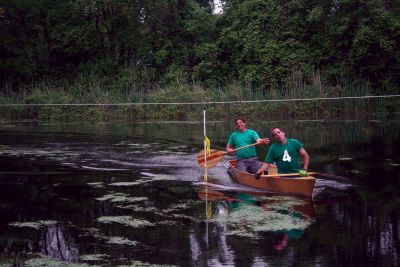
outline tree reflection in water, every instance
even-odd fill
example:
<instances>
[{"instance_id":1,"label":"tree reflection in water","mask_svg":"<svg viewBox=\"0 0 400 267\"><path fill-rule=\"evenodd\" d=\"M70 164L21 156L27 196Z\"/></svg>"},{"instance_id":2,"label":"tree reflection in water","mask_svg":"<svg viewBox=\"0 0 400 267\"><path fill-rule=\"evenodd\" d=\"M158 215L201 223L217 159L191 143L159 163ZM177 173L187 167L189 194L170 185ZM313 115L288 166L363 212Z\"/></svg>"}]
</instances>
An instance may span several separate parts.
<instances>
[{"instance_id":1,"label":"tree reflection in water","mask_svg":"<svg viewBox=\"0 0 400 267\"><path fill-rule=\"evenodd\" d=\"M56 259L69 262L77 262L78 256L78 249L72 237L68 233L68 231L61 226L56 224L47 227L42 233L41 241L39 243L41 249L41 253L50 257Z\"/></svg>"}]
</instances>

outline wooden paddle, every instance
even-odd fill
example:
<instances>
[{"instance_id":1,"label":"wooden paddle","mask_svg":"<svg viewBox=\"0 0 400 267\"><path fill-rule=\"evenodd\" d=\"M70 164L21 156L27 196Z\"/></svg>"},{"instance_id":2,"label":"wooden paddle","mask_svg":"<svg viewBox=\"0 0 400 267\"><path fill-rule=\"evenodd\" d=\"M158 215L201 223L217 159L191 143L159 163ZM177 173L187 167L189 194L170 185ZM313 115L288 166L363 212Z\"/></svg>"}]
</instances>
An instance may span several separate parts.
<instances>
[{"instance_id":1,"label":"wooden paddle","mask_svg":"<svg viewBox=\"0 0 400 267\"><path fill-rule=\"evenodd\" d=\"M205 160L204 153L205 155L205 150L200 151L197 155L197 158L199 166L204 169L207 164L207 168L211 168L217 165L223 158L228 152L219 150L211 149L209 155L206 155L206 162ZM249 147L257 145L263 143L254 143L249 145L248 145L234 149L232 152Z\"/></svg>"}]
</instances>

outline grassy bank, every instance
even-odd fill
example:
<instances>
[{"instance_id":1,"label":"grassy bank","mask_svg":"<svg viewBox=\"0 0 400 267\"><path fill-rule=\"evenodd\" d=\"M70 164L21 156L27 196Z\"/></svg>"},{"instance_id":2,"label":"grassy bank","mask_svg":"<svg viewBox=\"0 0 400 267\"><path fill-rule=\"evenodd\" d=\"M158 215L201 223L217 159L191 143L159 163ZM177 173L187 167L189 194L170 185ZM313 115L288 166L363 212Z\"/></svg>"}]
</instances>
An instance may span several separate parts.
<instances>
[{"instance_id":1,"label":"grassy bank","mask_svg":"<svg viewBox=\"0 0 400 267\"><path fill-rule=\"evenodd\" d=\"M61 122L83 121L96 122L115 120L140 121L163 120L200 120L202 109L207 109L208 119L221 119L233 117L238 115L269 120L281 118L308 119L333 119L372 115L381 116L391 116L397 112L400 105L400 98L345 98L359 96L370 96L375 94L366 82L349 82L345 80L334 86L327 85L317 78L308 84L297 83L291 87L272 88L262 90L243 84L232 82L224 87L205 87L200 84L175 77L172 81L164 84L141 83L129 81L106 81L102 82L96 77L78 79L73 83L65 81L51 82L43 82L21 87L19 91L11 91L3 88L0 98L0 120L3 122L19 120L31 120ZM217 103L201 104L205 102L215 102ZM317 100L313 98L329 98ZM260 100L264 102L250 102ZM14 104L25 104L20 106Z\"/></svg>"}]
</instances>

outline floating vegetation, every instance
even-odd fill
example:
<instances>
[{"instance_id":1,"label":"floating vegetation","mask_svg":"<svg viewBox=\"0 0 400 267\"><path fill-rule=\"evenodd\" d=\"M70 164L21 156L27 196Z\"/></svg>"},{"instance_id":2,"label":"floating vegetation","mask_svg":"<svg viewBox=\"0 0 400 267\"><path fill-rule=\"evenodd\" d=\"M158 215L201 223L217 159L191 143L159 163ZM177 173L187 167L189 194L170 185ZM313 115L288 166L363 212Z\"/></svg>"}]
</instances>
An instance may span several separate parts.
<instances>
[{"instance_id":1,"label":"floating vegetation","mask_svg":"<svg viewBox=\"0 0 400 267\"><path fill-rule=\"evenodd\" d=\"M144 201L149 199L146 197L129 197L129 195L124 193L115 193L111 194L105 195L103 197L97 198L96 199L96 200L103 201L109 201L114 203L119 202L127 202L132 203Z\"/></svg>"},{"instance_id":2,"label":"floating vegetation","mask_svg":"<svg viewBox=\"0 0 400 267\"><path fill-rule=\"evenodd\" d=\"M295 229L299 230L303 230L313 223L313 220L299 212L293 210L292 206L303 202L295 199L285 199L285 201L278 201L275 199L271 198L269 203L265 202L260 206L241 203L234 207L227 217L222 215L221 219L216 215L215 221L222 223L226 222L228 225L228 235L237 235L258 238L258 232L265 232L288 231Z\"/></svg>"},{"instance_id":3,"label":"floating vegetation","mask_svg":"<svg viewBox=\"0 0 400 267\"><path fill-rule=\"evenodd\" d=\"M138 212L151 212L157 214L161 214L157 209L156 207L145 207L137 205L130 205L124 206L120 205L116 205L116 207L125 209L129 209Z\"/></svg>"},{"instance_id":4,"label":"floating vegetation","mask_svg":"<svg viewBox=\"0 0 400 267\"><path fill-rule=\"evenodd\" d=\"M177 267L174 265L165 265L151 264L146 262L134 261L130 264L132 265L120 265L117 267Z\"/></svg>"},{"instance_id":5,"label":"floating vegetation","mask_svg":"<svg viewBox=\"0 0 400 267\"><path fill-rule=\"evenodd\" d=\"M180 203L174 204L169 206L169 208L163 210L163 212L168 213L182 210L192 208L194 204L202 203L202 201L198 200L188 200L184 203Z\"/></svg>"},{"instance_id":6,"label":"floating vegetation","mask_svg":"<svg viewBox=\"0 0 400 267\"><path fill-rule=\"evenodd\" d=\"M171 217L181 219L188 219L192 221L200 221L194 217L186 215L180 214L170 214Z\"/></svg>"},{"instance_id":7,"label":"floating vegetation","mask_svg":"<svg viewBox=\"0 0 400 267\"><path fill-rule=\"evenodd\" d=\"M23 266L28 267L86 267L90 266L92 267L96 265L90 265L83 263L71 263L58 261L54 259L47 257L43 256L39 258L32 259L25 261Z\"/></svg>"},{"instance_id":8,"label":"floating vegetation","mask_svg":"<svg viewBox=\"0 0 400 267\"><path fill-rule=\"evenodd\" d=\"M279 208L280 207L286 207L288 210L289 208L295 205L305 205L308 203L307 202L301 199L289 196L281 196L277 195L279 196L260 196L255 199L261 201L266 204L267 204L271 207Z\"/></svg>"},{"instance_id":9,"label":"floating vegetation","mask_svg":"<svg viewBox=\"0 0 400 267\"><path fill-rule=\"evenodd\" d=\"M41 229L39 228L50 226L48 225L53 225L57 223L57 221L48 220L50 221L46 221L28 222L13 222L8 224L9 226L18 227L27 227L37 229Z\"/></svg>"},{"instance_id":10,"label":"floating vegetation","mask_svg":"<svg viewBox=\"0 0 400 267\"><path fill-rule=\"evenodd\" d=\"M136 241L132 241L126 238L114 236L113 237L109 237L109 240L106 242L111 244L126 245L135 246L139 244L140 243Z\"/></svg>"},{"instance_id":11,"label":"floating vegetation","mask_svg":"<svg viewBox=\"0 0 400 267\"><path fill-rule=\"evenodd\" d=\"M166 221L161 221L157 223L160 225L180 225L182 224L175 221L165 220Z\"/></svg>"},{"instance_id":12,"label":"floating vegetation","mask_svg":"<svg viewBox=\"0 0 400 267\"><path fill-rule=\"evenodd\" d=\"M83 255L79 257L80 260L85 261L100 261L105 260L103 259L108 257L108 256L104 254L86 254L88 255Z\"/></svg>"},{"instance_id":13,"label":"floating vegetation","mask_svg":"<svg viewBox=\"0 0 400 267\"><path fill-rule=\"evenodd\" d=\"M228 230L230 231L225 234L230 235L234 235L244 237L253 238L257 238L257 236L254 232L250 231L246 231L243 229L235 229L231 230Z\"/></svg>"},{"instance_id":14,"label":"floating vegetation","mask_svg":"<svg viewBox=\"0 0 400 267\"><path fill-rule=\"evenodd\" d=\"M87 229L82 229L83 231L83 233L79 235L82 236L91 236L95 238L103 240L107 238L106 237L102 236L100 232L100 229L94 228L85 228Z\"/></svg>"},{"instance_id":15,"label":"floating vegetation","mask_svg":"<svg viewBox=\"0 0 400 267\"><path fill-rule=\"evenodd\" d=\"M111 236L111 237L103 235L99 229L95 228L86 228L84 233L83 236L91 236L97 239L105 241L106 243L113 244L126 245L135 246L139 244L139 242L130 240L126 238L117 236Z\"/></svg>"},{"instance_id":16,"label":"floating vegetation","mask_svg":"<svg viewBox=\"0 0 400 267\"><path fill-rule=\"evenodd\" d=\"M118 223L123 225L130 226L136 228L146 227L150 226L154 226L156 225L146 220L141 220L133 218L130 216L104 216L99 218L98 217L97 221L108 224L114 223Z\"/></svg>"}]
</instances>

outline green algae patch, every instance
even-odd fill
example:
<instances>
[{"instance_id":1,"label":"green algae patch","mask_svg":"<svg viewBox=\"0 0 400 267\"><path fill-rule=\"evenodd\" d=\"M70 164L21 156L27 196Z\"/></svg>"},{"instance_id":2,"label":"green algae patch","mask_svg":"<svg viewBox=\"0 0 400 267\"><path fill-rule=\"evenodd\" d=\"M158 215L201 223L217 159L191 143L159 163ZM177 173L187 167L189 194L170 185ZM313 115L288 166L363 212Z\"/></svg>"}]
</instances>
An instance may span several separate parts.
<instances>
[{"instance_id":1,"label":"green algae patch","mask_svg":"<svg viewBox=\"0 0 400 267\"><path fill-rule=\"evenodd\" d=\"M116 207L120 208L127 209L137 212L152 212L152 213L161 215L162 213L158 211L159 210L155 207L145 207L138 205L128 205L124 206L120 205L116 205Z\"/></svg>"},{"instance_id":2,"label":"green algae patch","mask_svg":"<svg viewBox=\"0 0 400 267\"><path fill-rule=\"evenodd\" d=\"M236 235L257 238L260 232L282 232L294 230L304 230L314 222L314 219L294 209L297 205L305 205L306 203L300 200L289 198L259 198L265 201L260 205L256 205L238 202L229 213L218 213L216 217L213 220L220 223L226 223L228 227L227 235Z\"/></svg>"},{"instance_id":3,"label":"green algae patch","mask_svg":"<svg viewBox=\"0 0 400 267\"><path fill-rule=\"evenodd\" d=\"M123 245L136 246L141 243L139 242L130 240L126 238L117 236L107 236L103 235L99 229L95 228L88 228L83 230L86 232L80 236L90 236L96 238L96 239L104 241L109 244Z\"/></svg>"},{"instance_id":4,"label":"green algae patch","mask_svg":"<svg viewBox=\"0 0 400 267\"><path fill-rule=\"evenodd\" d=\"M85 228L87 229L83 229L83 233L79 235L82 236L90 236L96 238L96 239L105 240L107 239L107 237L102 235L100 230L96 228Z\"/></svg>"},{"instance_id":5,"label":"green algae patch","mask_svg":"<svg viewBox=\"0 0 400 267\"><path fill-rule=\"evenodd\" d=\"M132 265L120 265L117 267L178 267L175 265L166 265L152 264L145 262L138 261L134 261L130 264Z\"/></svg>"},{"instance_id":6,"label":"green algae patch","mask_svg":"<svg viewBox=\"0 0 400 267\"><path fill-rule=\"evenodd\" d=\"M88 255L83 255L79 257L80 260L85 261L101 261L106 260L104 259L108 257L108 256L104 254L86 254Z\"/></svg>"},{"instance_id":7,"label":"green algae patch","mask_svg":"<svg viewBox=\"0 0 400 267\"><path fill-rule=\"evenodd\" d=\"M56 224L58 222L56 221L48 220L50 221L46 221L28 222L13 222L8 224L9 226L16 227L25 227L30 228L39 229L43 227L47 227L47 226Z\"/></svg>"},{"instance_id":8,"label":"green algae patch","mask_svg":"<svg viewBox=\"0 0 400 267\"><path fill-rule=\"evenodd\" d=\"M144 201L149 199L146 197L131 197L127 194L123 193L115 193L113 194L109 194L99 198L96 198L96 200L103 201L109 201L113 203L121 202L125 202L132 203Z\"/></svg>"},{"instance_id":9,"label":"green algae patch","mask_svg":"<svg viewBox=\"0 0 400 267\"><path fill-rule=\"evenodd\" d=\"M139 228L151 226L155 226L156 225L146 220L141 220L133 218L129 216L104 216L99 218L98 217L97 221L107 224L117 223L128 226L136 228Z\"/></svg>"},{"instance_id":10,"label":"green algae patch","mask_svg":"<svg viewBox=\"0 0 400 267\"><path fill-rule=\"evenodd\" d=\"M191 216L180 214L171 214L170 216L177 219L187 219L193 221L200 221L196 218Z\"/></svg>"},{"instance_id":11,"label":"green algae patch","mask_svg":"<svg viewBox=\"0 0 400 267\"><path fill-rule=\"evenodd\" d=\"M58 261L54 259L52 259L48 257L42 257L38 258L32 259L25 261L23 266L28 267L83 267L96 266L94 265L90 265L83 263L71 263Z\"/></svg>"},{"instance_id":12,"label":"green algae patch","mask_svg":"<svg viewBox=\"0 0 400 267\"><path fill-rule=\"evenodd\" d=\"M111 244L124 245L135 246L139 244L139 242L130 240L126 238L116 236L112 236L111 238L110 236L107 242L107 243Z\"/></svg>"},{"instance_id":13,"label":"green algae patch","mask_svg":"<svg viewBox=\"0 0 400 267\"><path fill-rule=\"evenodd\" d=\"M175 221L166 220L158 222L159 225L182 225L182 224Z\"/></svg>"},{"instance_id":14,"label":"green algae patch","mask_svg":"<svg viewBox=\"0 0 400 267\"><path fill-rule=\"evenodd\" d=\"M162 211L166 213L170 213L172 212L184 210L192 208L193 206L197 204L202 203L202 201L193 200L189 200L183 203L179 203L171 205L166 209L165 209Z\"/></svg>"}]
</instances>

